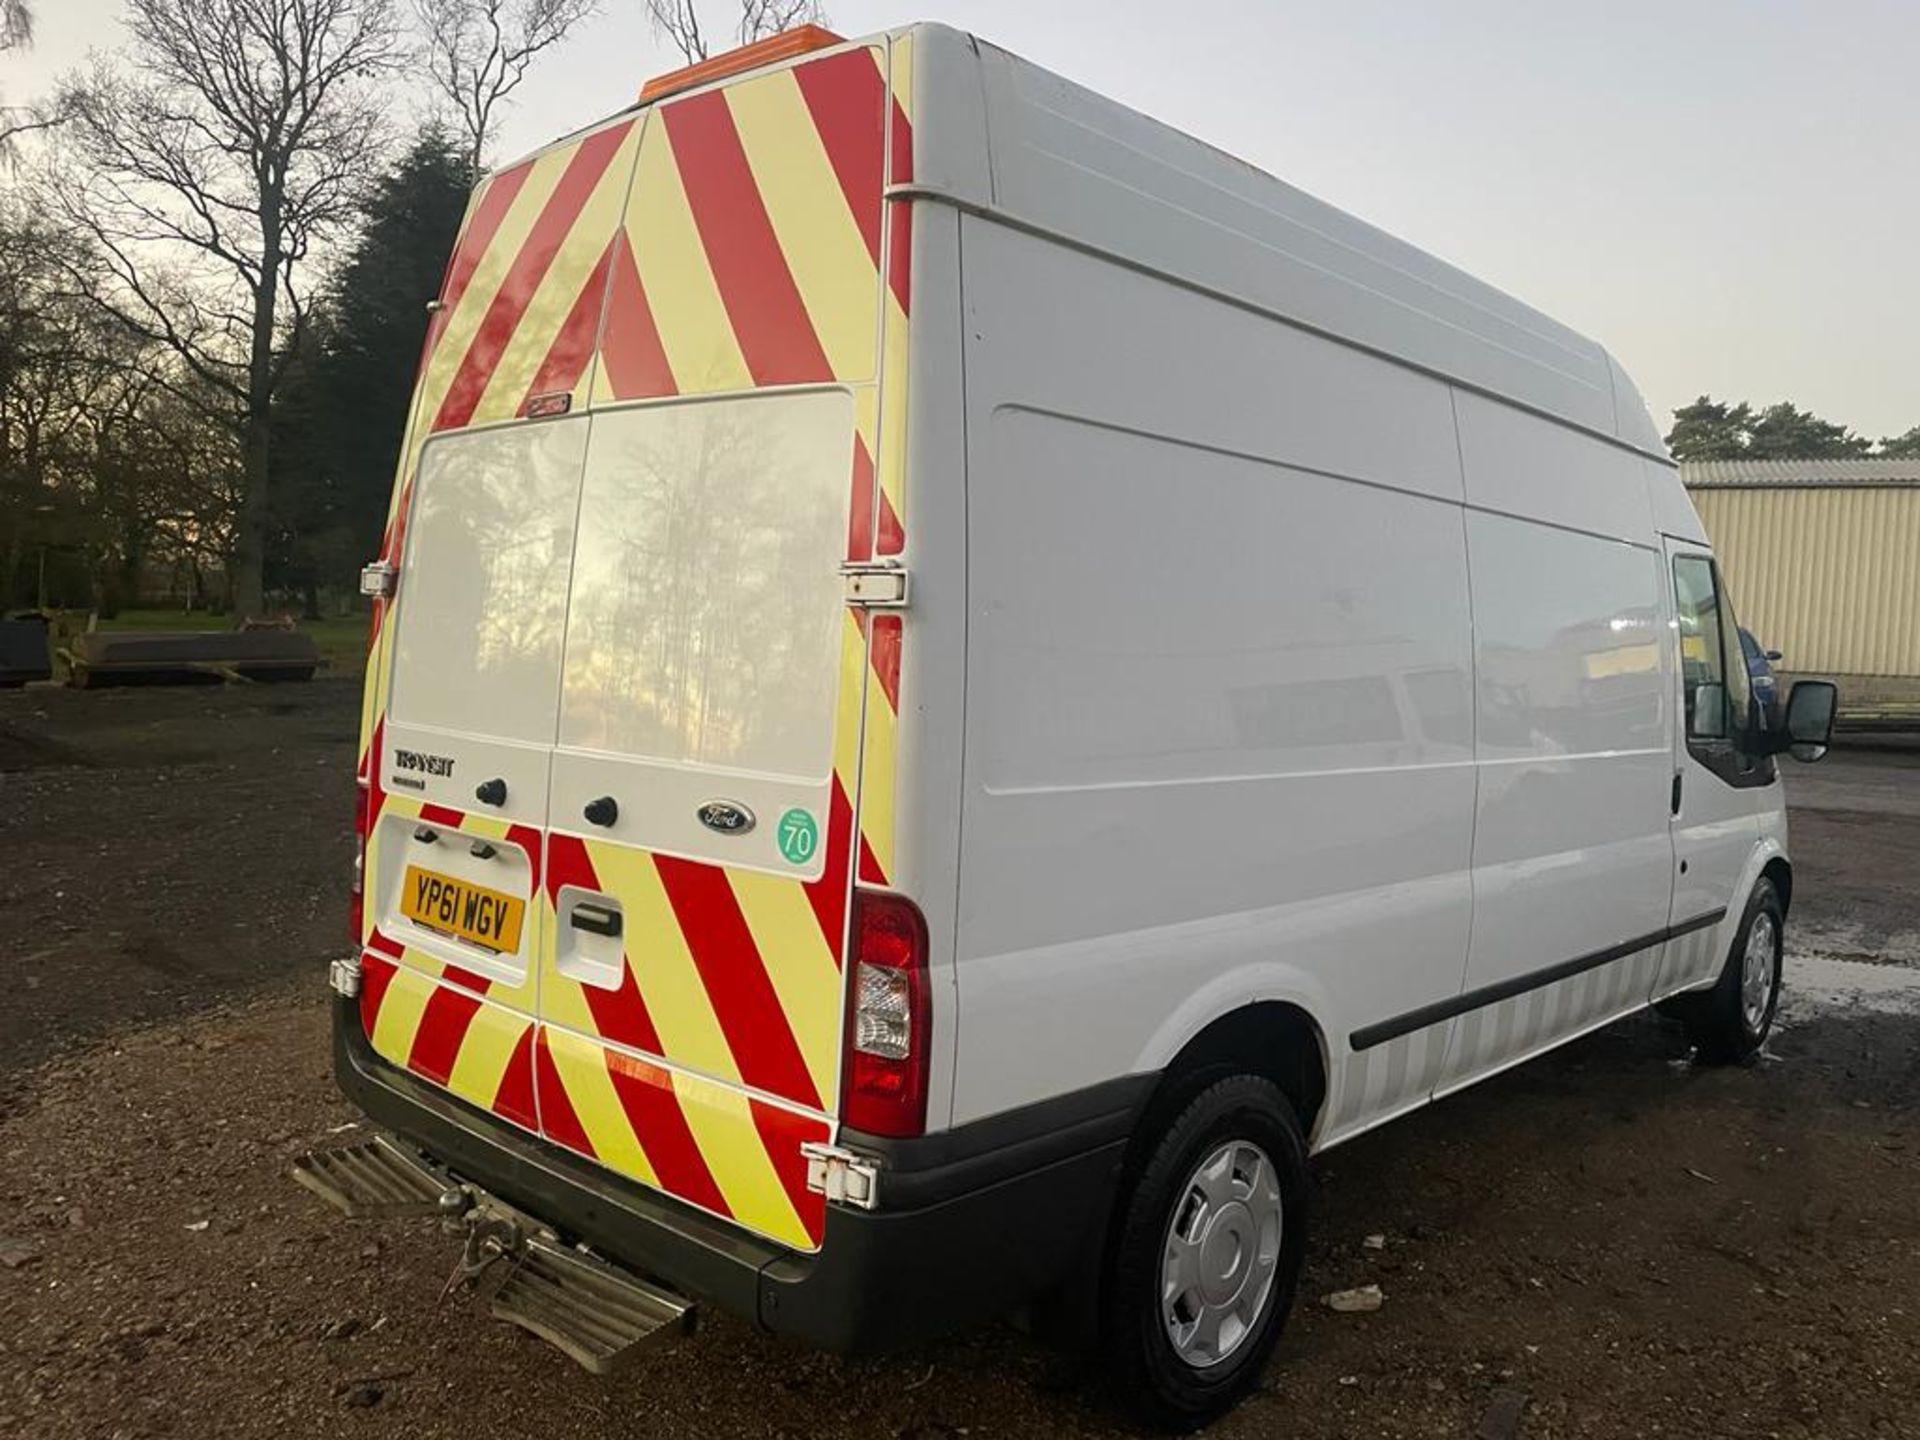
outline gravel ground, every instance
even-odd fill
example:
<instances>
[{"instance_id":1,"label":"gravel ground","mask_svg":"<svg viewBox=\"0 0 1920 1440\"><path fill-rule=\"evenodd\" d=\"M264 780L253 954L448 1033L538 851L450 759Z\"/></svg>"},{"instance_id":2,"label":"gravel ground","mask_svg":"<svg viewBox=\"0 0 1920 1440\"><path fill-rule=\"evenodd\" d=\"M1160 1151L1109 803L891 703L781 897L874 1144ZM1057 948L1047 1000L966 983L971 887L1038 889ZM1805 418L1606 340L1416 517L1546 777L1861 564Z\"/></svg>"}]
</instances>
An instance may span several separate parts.
<instances>
[{"instance_id":1,"label":"gravel ground","mask_svg":"<svg viewBox=\"0 0 1920 1440\"><path fill-rule=\"evenodd\" d=\"M348 684L293 688L0 694L0 972L17 979L0 1014L0 1436L273 1435L935 1437L1127 1434L1075 1367L1005 1325L880 1361L845 1362L777 1343L721 1315L600 1381L462 1297L439 1298L456 1246L429 1221L346 1224L284 1178L291 1157L354 1118L328 1077L322 973L343 928L355 694ZM1210 1433L1226 1436L1920 1436L1920 753L1841 754L1790 779L1800 874L1789 1007L1766 1058L1746 1070L1694 1070L1674 1029L1650 1017L1625 1023L1323 1157L1317 1164L1317 1237L1300 1308L1261 1394ZM1369 1282L1387 1292L1378 1314L1332 1315L1316 1297Z\"/></svg>"}]
</instances>

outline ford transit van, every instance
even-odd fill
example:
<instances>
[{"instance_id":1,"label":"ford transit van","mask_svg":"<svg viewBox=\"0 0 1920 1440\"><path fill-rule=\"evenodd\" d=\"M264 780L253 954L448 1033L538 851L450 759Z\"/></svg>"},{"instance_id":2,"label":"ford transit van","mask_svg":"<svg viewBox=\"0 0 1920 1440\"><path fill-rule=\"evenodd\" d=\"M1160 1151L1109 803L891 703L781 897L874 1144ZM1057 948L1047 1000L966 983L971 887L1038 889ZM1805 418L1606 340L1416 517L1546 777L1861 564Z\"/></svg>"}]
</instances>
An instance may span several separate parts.
<instances>
[{"instance_id":1,"label":"ford transit van","mask_svg":"<svg viewBox=\"0 0 1920 1440\"><path fill-rule=\"evenodd\" d=\"M464 1265L498 1308L598 1368L704 1305L835 1351L901 1345L1031 1303L1081 1318L1142 1414L1175 1427L1216 1416L1254 1383L1281 1330L1302 1265L1308 1157L1635 1011L1664 1006L1711 1061L1751 1055L1771 1025L1795 885L1775 756L1817 757L1829 736L1832 687L1802 683L1781 726L1759 723L1727 583L1638 392L1605 349L1484 284L1224 154L965 34L928 24L852 42L807 29L652 83L635 106L483 180L434 309L380 557L360 752L355 948L333 971L339 1081L387 1136L304 1160L304 1179L357 1213L437 1210L465 1227Z\"/></svg>"}]
</instances>

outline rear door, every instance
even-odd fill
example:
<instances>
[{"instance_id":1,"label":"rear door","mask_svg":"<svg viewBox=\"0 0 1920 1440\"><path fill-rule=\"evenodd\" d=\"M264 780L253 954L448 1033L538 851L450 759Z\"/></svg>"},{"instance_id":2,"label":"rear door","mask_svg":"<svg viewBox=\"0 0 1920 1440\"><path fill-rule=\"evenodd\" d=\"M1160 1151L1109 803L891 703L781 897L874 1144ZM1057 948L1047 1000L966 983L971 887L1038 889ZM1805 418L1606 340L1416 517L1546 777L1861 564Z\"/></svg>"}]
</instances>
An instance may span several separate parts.
<instances>
[{"instance_id":1,"label":"rear door","mask_svg":"<svg viewBox=\"0 0 1920 1440\"><path fill-rule=\"evenodd\" d=\"M408 970L397 986L375 965L380 992L371 1032L376 1048L441 1084L449 1083L476 1015L518 1043L536 1008L538 893L576 508L587 439L583 418L444 436L426 447L415 487L404 565L406 604L393 623L393 674L379 752L379 810L366 848L373 949ZM465 995L439 995L433 981L451 983ZM449 1032L452 1011L469 1013ZM531 1112L512 1117L532 1126Z\"/></svg>"},{"instance_id":2,"label":"rear door","mask_svg":"<svg viewBox=\"0 0 1920 1440\"><path fill-rule=\"evenodd\" d=\"M865 618L844 603L840 564L873 555L885 505L877 484L883 250L881 185L888 143L885 50L854 46L658 104L646 117L630 199L614 251L579 504L552 759L536 1066L543 1133L621 1173L799 1249L819 1244L825 1201L806 1189L803 1144L831 1136L839 1082L845 940L869 673Z\"/></svg>"},{"instance_id":3,"label":"rear door","mask_svg":"<svg viewBox=\"0 0 1920 1440\"><path fill-rule=\"evenodd\" d=\"M543 1126L549 1137L669 1192L798 1245L811 1242L801 1143L826 1137L837 1086L842 1007L840 972L866 651L862 628L840 599L853 446L852 395L822 388L647 406L596 415L582 491L549 811L548 885L553 923L541 973L540 1072Z\"/></svg>"}]
</instances>

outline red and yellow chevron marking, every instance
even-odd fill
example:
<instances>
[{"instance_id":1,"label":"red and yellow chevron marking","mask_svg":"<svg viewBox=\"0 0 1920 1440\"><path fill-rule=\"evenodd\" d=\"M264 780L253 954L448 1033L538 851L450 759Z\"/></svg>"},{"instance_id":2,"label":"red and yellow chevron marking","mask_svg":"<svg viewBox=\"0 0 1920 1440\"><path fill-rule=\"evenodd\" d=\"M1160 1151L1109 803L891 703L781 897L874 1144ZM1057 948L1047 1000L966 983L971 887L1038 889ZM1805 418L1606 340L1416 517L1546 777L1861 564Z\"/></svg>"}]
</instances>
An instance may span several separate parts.
<instances>
[{"instance_id":1,"label":"red and yellow chevron marking","mask_svg":"<svg viewBox=\"0 0 1920 1440\"><path fill-rule=\"evenodd\" d=\"M640 144L634 185L619 233L599 370L592 390L595 403L808 383L866 384L875 380L886 90L882 52L861 47L667 103L650 116Z\"/></svg>"},{"instance_id":2,"label":"red and yellow chevron marking","mask_svg":"<svg viewBox=\"0 0 1920 1440\"><path fill-rule=\"evenodd\" d=\"M363 956L359 1003L362 1022L376 1053L477 1106L532 1131L538 1128L535 1106L533 1018L482 999L482 993L437 979L371 950Z\"/></svg>"},{"instance_id":3,"label":"red and yellow chevron marking","mask_svg":"<svg viewBox=\"0 0 1920 1440\"><path fill-rule=\"evenodd\" d=\"M490 178L473 198L429 333L381 556L398 565L419 450L431 433L519 418L533 397L566 391L589 407L801 383L846 385L855 397L848 559L904 552L904 477L911 209L882 190L912 177L910 42L898 37L887 46L845 49L629 115ZM527 845L535 870L535 972L511 990L390 940L367 921L363 1017L381 1055L521 1124L536 1095L541 1133L620 1172L799 1248L819 1244L824 1201L806 1193L800 1144L827 1136L838 1097L848 886L854 869L864 883L886 884L894 872L894 742L899 702L902 619L846 611L823 876L814 883L709 865L610 843L547 835L381 793L378 754L388 695L387 646L398 602L375 604L359 767L373 806ZM557 969L556 902L568 884L608 892L622 902L624 957L617 989L584 984Z\"/></svg>"},{"instance_id":4,"label":"red and yellow chevron marking","mask_svg":"<svg viewBox=\"0 0 1920 1440\"><path fill-rule=\"evenodd\" d=\"M736 1087L706 1080L551 1026L541 1025L535 1051L542 1121L547 1137L610 1168L799 1249L817 1248L824 1225L824 1196L807 1192L801 1144L828 1137L826 1120L756 1098Z\"/></svg>"}]
</instances>

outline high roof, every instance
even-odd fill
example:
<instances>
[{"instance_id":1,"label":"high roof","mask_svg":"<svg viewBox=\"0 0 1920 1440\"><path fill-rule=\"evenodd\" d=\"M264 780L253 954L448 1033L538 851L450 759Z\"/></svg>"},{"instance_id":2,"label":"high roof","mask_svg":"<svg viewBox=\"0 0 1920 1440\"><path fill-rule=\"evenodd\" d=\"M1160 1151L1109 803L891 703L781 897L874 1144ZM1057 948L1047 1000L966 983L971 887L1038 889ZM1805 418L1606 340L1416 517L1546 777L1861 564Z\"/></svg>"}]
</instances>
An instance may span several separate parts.
<instances>
[{"instance_id":1,"label":"high roof","mask_svg":"<svg viewBox=\"0 0 1920 1440\"><path fill-rule=\"evenodd\" d=\"M1689 488L1799 488L1920 486L1920 458L1868 458L1788 460L1719 460L1682 463L1679 468L1683 484Z\"/></svg>"},{"instance_id":2,"label":"high roof","mask_svg":"<svg viewBox=\"0 0 1920 1440\"><path fill-rule=\"evenodd\" d=\"M1207 144L983 42L937 25L916 26L915 182L903 188L928 201L946 201L1093 250L1604 437L1663 463L1670 463L1645 403L1619 365L1600 345L1478 279Z\"/></svg>"}]
</instances>

